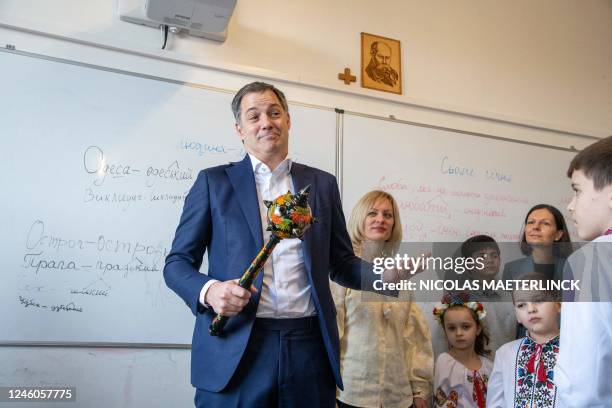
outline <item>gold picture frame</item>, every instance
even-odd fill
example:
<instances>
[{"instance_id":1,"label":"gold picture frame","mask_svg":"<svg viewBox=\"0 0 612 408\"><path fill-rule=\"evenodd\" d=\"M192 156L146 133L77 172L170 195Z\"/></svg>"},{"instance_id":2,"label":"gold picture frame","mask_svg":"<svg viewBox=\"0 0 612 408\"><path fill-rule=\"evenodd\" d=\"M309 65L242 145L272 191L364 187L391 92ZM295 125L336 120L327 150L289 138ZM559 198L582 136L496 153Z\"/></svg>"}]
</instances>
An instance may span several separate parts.
<instances>
[{"instance_id":1,"label":"gold picture frame","mask_svg":"<svg viewBox=\"0 0 612 408\"><path fill-rule=\"evenodd\" d=\"M389 38L362 32L361 35L361 87L392 93L402 94L401 50L399 40Z\"/></svg>"}]
</instances>

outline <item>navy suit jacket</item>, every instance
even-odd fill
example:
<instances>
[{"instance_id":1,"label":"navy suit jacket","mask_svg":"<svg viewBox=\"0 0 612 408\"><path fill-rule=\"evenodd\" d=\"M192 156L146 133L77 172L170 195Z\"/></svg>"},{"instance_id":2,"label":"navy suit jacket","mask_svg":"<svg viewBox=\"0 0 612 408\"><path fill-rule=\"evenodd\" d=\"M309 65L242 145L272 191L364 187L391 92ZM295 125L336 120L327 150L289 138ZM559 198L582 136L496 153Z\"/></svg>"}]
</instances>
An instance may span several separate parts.
<instances>
[{"instance_id":1,"label":"navy suit jacket","mask_svg":"<svg viewBox=\"0 0 612 408\"><path fill-rule=\"evenodd\" d=\"M242 161L207 169L200 172L185 201L184 208L164 270L165 283L182 298L196 317L192 342L191 381L194 387L216 392L222 390L228 383L235 371L246 347L255 317L263 280L262 272L254 282L259 292L252 295L249 303L240 314L230 319L224 329L225 335L217 337L209 336L208 329L214 314L199 304L199 294L205 283L212 278L223 281L240 277L264 244L255 180L250 159L247 154ZM340 284L355 289L362 289L361 269L369 266L354 255L350 239L347 232L336 180L332 174L293 162L291 172L295 191L311 184L309 203L318 222L306 232L303 242L305 269L311 285L311 291L328 357L338 386L342 388L339 366L339 342L334 305L329 285L329 277ZM208 275L198 273L206 250L208 253Z\"/></svg>"}]
</instances>

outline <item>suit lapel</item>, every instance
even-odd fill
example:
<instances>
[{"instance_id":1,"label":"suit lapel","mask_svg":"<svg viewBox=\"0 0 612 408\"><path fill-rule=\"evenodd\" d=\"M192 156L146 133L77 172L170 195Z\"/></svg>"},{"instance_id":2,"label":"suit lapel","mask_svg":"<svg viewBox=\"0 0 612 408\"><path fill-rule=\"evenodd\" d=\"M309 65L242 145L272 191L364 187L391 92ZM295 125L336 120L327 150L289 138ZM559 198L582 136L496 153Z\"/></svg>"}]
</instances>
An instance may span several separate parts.
<instances>
[{"instance_id":1,"label":"suit lapel","mask_svg":"<svg viewBox=\"0 0 612 408\"><path fill-rule=\"evenodd\" d=\"M293 178L294 193L296 193L303 188L310 184L311 186L310 192L308 200L310 206L313 214L316 219L316 208L315 204L316 192L316 187L314 184L314 178L313 173L308 170L305 166L298 163L292 163L291 170L292 180ZM315 228L311 228L304 234L303 241L303 252L306 270L309 276L311 277L312 267L312 256L313 235Z\"/></svg>"},{"instance_id":2,"label":"suit lapel","mask_svg":"<svg viewBox=\"0 0 612 408\"><path fill-rule=\"evenodd\" d=\"M226 169L226 173L235 192L237 200L246 220L253 238L258 248L263 247L263 239L261 221L255 181L251 162L249 156L245 154L245 158L242 161L234 163L234 165Z\"/></svg>"}]
</instances>

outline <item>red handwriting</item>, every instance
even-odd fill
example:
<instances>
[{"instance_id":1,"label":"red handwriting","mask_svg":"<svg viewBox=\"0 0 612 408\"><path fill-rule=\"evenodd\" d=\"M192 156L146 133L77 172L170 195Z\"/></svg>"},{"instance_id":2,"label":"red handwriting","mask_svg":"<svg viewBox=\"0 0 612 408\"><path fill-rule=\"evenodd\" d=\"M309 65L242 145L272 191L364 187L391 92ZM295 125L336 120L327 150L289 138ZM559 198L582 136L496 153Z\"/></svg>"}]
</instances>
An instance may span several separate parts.
<instances>
[{"instance_id":1,"label":"red handwriting","mask_svg":"<svg viewBox=\"0 0 612 408\"><path fill-rule=\"evenodd\" d=\"M449 191L449 195L457 197L474 198L481 198L481 194L477 192L467 191L456 190L454 191Z\"/></svg>"},{"instance_id":2,"label":"red handwriting","mask_svg":"<svg viewBox=\"0 0 612 408\"><path fill-rule=\"evenodd\" d=\"M414 232L422 232L423 230L423 223L419 222L415 222L417 223L408 224L404 224L402 225L403 233L408 234Z\"/></svg>"},{"instance_id":3,"label":"red handwriting","mask_svg":"<svg viewBox=\"0 0 612 408\"><path fill-rule=\"evenodd\" d=\"M409 188L407 184L405 184L401 178L395 181L388 181L386 176L382 176L379 180L378 187L381 190L386 191L409 190Z\"/></svg>"},{"instance_id":4,"label":"red handwriting","mask_svg":"<svg viewBox=\"0 0 612 408\"><path fill-rule=\"evenodd\" d=\"M521 237L520 234L516 233L502 233L501 236L501 240L504 241L508 241L515 242L519 241Z\"/></svg>"},{"instance_id":5,"label":"red handwriting","mask_svg":"<svg viewBox=\"0 0 612 408\"><path fill-rule=\"evenodd\" d=\"M503 218L507 217L505 210L493 210L478 208L464 208L464 214L471 215L475 215L484 217L497 218Z\"/></svg>"},{"instance_id":6,"label":"red handwriting","mask_svg":"<svg viewBox=\"0 0 612 408\"><path fill-rule=\"evenodd\" d=\"M479 235L486 235L491 237L495 239L497 238L497 236L496 232L490 231L470 230L469 230L467 234L467 238Z\"/></svg>"},{"instance_id":7,"label":"red handwriting","mask_svg":"<svg viewBox=\"0 0 612 408\"><path fill-rule=\"evenodd\" d=\"M501 194L485 193L484 198L488 201L506 202L515 203L520 203L524 204L528 203L528 199L523 197L516 197L509 194Z\"/></svg>"},{"instance_id":8,"label":"red handwriting","mask_svg":"<svg viewBox=\"0 0 612 408\"><path fill-rule=\"evenodd\" d=\"M440 236L457 237L459 237L459 230L456 228L452 226L447 226L443 225L436 228L431 229L431 232L436 234Z\"/></svg>"},{"instance_id":9,"label":"red handwriting","mask_svg":"<svg viewBox=\"0 0 612 408\"><path fill-rule=\"evenodd\" d=\"M438 196L433 199L425 202L421 202L413 200L400 200L398 203L400 210L404 210L437 216L446 218L450 218L451 215L449 211L448 205Z\"/></svg>"}]
</instances>

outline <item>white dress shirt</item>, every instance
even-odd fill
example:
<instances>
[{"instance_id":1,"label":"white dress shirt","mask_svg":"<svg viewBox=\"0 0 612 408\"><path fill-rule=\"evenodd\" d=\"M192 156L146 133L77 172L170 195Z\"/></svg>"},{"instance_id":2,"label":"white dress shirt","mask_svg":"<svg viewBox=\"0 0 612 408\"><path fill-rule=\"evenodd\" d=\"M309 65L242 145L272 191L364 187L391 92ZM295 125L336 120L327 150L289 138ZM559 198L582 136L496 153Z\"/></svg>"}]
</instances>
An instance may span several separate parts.
<instances>
[{"instance_id":1,"label":"white dress shirt","mask_svg":"<svg viewBox=\"0 0 612 408\"><path fill-rule=\"evenodd\" d=\"M315 309L311 296L311 286L304 265L303 247L301 239L283 239L277 244L272 253L264 265L262 290L256 316L268 318L292 318L310 316L315 314ZM249 154L253 168L262 227L264 243L270 238L271 232L266 230L267 224L267 210L262 200L274 201L277 197L290 191L295 192L290 171L292 163L291 159L287 158L272 171L269 167L254 156ZM208 289L216 280L211 280L203 286L200 295L200 303L205 304L204 299Z\"/></svg>"},{"instance_id":2,"label":"white dress shirt","mask_svg":"<svg viewBox=\"0 0 612 408\"><path fill-rule=\"evenodd\" d=\"M612 375L612 302L607 301L612 298L612 285L610 281L612 273L612 235L606 235L598 238L575 252L568 260L575 279L580 279L581 292L576 293L574 302L562 304L561 314L561 333L560 350L554 374L554 378L562 407L612 408L612 389L610 382ZM591 301L594 294L591 289L599 291L598 296L603 301L595 302ZM593 284L596 278L599 284Z\"/></svg>"}]
</instances>

